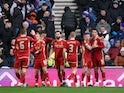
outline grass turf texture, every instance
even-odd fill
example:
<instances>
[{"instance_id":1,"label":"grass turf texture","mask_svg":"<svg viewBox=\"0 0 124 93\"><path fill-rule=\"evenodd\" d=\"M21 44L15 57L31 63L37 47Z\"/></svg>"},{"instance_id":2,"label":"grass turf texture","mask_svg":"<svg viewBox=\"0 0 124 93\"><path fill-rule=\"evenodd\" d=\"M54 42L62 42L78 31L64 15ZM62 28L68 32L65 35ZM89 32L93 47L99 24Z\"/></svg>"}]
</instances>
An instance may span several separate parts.
<instances>
[{"instance_id":1,"label":"grass turf texture","mask_svg":"<svg viewBox=\"0 0 124 93\"><path fill-rule=\"evenodd\" d=\"M87 88L83 87L76 88L74 87L27 87L23 88L19 87L0 87L0 93L124 93L124 88L122 87L85 87Z\"/></svg>"}]
</instances>

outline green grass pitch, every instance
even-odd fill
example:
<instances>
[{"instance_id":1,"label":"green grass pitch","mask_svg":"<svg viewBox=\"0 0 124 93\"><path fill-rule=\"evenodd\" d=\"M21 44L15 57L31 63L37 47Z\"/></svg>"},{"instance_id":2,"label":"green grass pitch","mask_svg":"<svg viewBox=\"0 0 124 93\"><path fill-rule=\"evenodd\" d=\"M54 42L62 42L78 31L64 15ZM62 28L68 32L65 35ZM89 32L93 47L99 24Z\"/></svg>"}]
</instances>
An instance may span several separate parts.
<instances>
[{"instance_id":1,"label":"green grass pitch","mask_svg":"<svg viewBox=\"0 0 124 93\"><path fill-rule=\"evenodd\" d=\"M18 87L0 87L0 93L124 93L124 88L122 87L77 87L79 88L71 87L24 87L26 88Z\"/></svg>"}]
</instances>

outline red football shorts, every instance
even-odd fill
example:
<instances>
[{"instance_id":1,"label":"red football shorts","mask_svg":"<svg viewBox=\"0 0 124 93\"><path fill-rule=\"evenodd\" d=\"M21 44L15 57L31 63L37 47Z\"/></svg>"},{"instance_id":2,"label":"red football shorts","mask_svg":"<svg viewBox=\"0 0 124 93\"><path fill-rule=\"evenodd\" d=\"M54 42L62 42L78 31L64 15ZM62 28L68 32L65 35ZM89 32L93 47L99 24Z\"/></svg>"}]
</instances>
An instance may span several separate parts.
<instances>
[{"instance_id":1,"label":"red football shorts","mask_svg":"<svg viewBox=\"0 0 124 93\"><path fill-rule=\"evenodd\" d=\"M64 59L62 58L56 58L55 61L55 67L57 70L60 66L64 66L65 64Z\"/></svg>"},{"instance_id":2,"label":"red football shorts","mask_svg":"<svg viewBox=\"0 0 124 93\"><path fill-rule=\"evenodd\" d=\"M69 62L70 68L77 68L78 66L78 62Z\"/></svg>"},{"instance_id":3,"label":"red football shorts","mask_svg":"<svg viewBox=\"0 0 124 93\"><path fill-rule=\"evenodd\" d=\"M78 56L75 54L72 55L68 54L67 56L67 60L70 62L77 62L78 60Z\"/></svg>"},{"instance_id":4,"label":"red football shorts","mask_svg":"<svg viewBox=\"0 0 124 93\"><path fill-rule=\"evenodd\" d=\"M93 62L93 67L103 67L104 65L104 56L103 52L98 52L100 53L94 53L93 56L92 60Z\"/></svg>"},{"instance_id":5,"label":"red football shorts","mask_svg":"<svg viewBox=\"0 0 124 93\"><path fill-rule=\"evenodd\" d=\"M39 69L47 66L47 60L34 60L34 69Z\"/></svg>"},{"instance_id":6,"label":"red football shorts","mask_svg":"<svg viewBox=\"0 0 124 93\"><path fill-rule=\"evenodd\" d=\"M23 58L21 59L15 59L14 66L14 68L27 68L29 64L29 58Z\"/></svg>"},{"instance_id":7,"label":"red football shorts","mask_svg":"<svg viewBox=\"0 0 124 93\"><path fill-rule=\"evenodd\" d=\"M92 68L92 61L91 57L85 57L81 58L83 59L83 64L82 62L83 66L84 67Z\"/></svg>"}]
</instances>

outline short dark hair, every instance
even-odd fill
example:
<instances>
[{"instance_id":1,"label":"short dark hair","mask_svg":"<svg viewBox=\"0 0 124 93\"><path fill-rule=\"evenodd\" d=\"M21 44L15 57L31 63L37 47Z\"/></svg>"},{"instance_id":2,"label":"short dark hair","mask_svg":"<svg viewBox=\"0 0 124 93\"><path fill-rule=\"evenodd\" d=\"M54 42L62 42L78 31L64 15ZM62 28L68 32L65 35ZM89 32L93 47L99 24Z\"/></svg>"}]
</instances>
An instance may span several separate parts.
<instances>
[{"instance_id":1,"label":"short dark hair","mask_svg":"<svg viewBox=\"0 0 124 93\"><path fill-rule=\"evenodd\" d=\"M26 34L27 31L25 30L27 29L21 28L20 30L20 34Z\"/></svg>"},{"instance_id":2,"label":"short dark hair","mask_svg":"<svg viewBox=\"0 0 124 93\"><path fill-rule=\"evenodd\" d=\"M60 31L55 31L55 33L59 32L61 34L63 33Z\"/></svg>"},{"instance_id":3,"label":"short dark hair","mask_svg":"<svg viewBox=\"0 0 124 93\"><path fill-rule=\"evenodd\" d=\"M90 30L92 31L96 30L97 34L99 32L97 31L99 30L95 29Z\"/></svg>"},{"instance_id":4,"label":"short dark hair","mask_svg":"<svg viewBox=\"0 0 124 93\"><path fill-rule=\"evenodd\" d=\"M42 6L49 6L45 3L43 3Z\"/></svg>"}]
</instances>

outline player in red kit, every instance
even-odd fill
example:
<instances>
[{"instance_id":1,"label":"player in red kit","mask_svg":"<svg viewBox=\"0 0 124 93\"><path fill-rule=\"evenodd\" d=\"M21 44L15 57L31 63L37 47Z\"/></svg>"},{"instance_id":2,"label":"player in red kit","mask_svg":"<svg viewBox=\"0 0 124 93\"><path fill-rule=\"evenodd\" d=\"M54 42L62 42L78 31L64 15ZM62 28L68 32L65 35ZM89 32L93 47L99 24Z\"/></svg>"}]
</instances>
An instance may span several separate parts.
<instances>
[{"instance_id":1,"label":"player in red kit","mask_svg":"<svg viewBox=\"0 0 124 93\"><path fill-rule=\"evenodd\" d=\"M41 77L41 79L44 78L44 82L42 79L42 84L47 85L45 83L45 79L48 86L49 84L50 86L49 78L47 70L47 61L45 53L45 45L46 47L45 41L41 40L40 34L37 32L36 35L37 40L35 44L34 42L33 48L34 54L34 61L35 75L35 82L36 80L35 86L39 86L38 81L39 74L38 76L38 74L40 69L42 69L44 74L43 75L45 76Z\"/></svg>"},{"instance_id":2,"label":"player in red kit","mask_svg":"<svg viewBox=\"0 0 124 93\"><path fill-rule=\"evenodd\" d=\"M49 43L53 42L52 41L52 38L48 37L45 37L48 35L43 31L41 34L41 40L45 42L45 51L46 59L48 59L48 51L49 45L48 47ZM42 69L40 69L40 74L41 72L40 76L41 74L41 78L43 82L42 82L42 86L46 86L46 84L44 82L45 81L44 74Z\"/></svg>"},{"instance_id":3,"label":"player in red kit","mask_svg":"<svg viewBox=\"0 0 124 93\"><path fill-rule=\"evenodd\" d=\"M55 36L56 40L52 42L50 53L50 56L54 51L55 53L55 67L58 71L58 76L62 86L65 85L65 73L64 69L65 59L65 53L66 41L61 38L61 32L60 31L56 31L55 34Z\"/></svg>"},{"instance_id":4,"label":"player in red kit","mask_svg":"<svg viewBox=\"0 0 124 93\"><path fill-rule=\"evenodd\" d=\"M96 82L94 85L95 86L99 86L98 77L98 68L99 66L102 74L103 83L104 85L104 82L106 78L105 78L104 63L104 56L103 51L104 45L103 41L98 35L98 33L96 29L93 29L92 32L92 38L91 42L92 48L92 58L94 69L95 76Z\"/></svg>"},{"instance_id":5,"label":"player in red kit","mask_svg":"<svg viewBox=\"0 0 124 93\"><path fill-rule=\"evenodd\" d=\"M76 33L75 32L71 32L69 38L70 39L66 41L67 45L66 47L67 51L66 49L67 53L67 60L69 63L70 67L72 70L72 72L67 79L66 82L68 86L72 86L71 85L69 81L72 79L74 79L75 84L78 88L79 84L77 82L76 71L77 73L78 61L78 49L80 45L80 42L76 40L75 41Z\"/></svg>"},{"instance_id":6,"label":"player in red kit","mask_svg":"<svg viewBox=\"0 0 124 93\"><path fill-rule=\"evenodd\" d=\"M90 79L90 70L92 67L92 58L91 54L92 52L91 51L92 49L90 41L91 37L90 38L90 33L84 33L84 41L82 42L82 46L81 50L82 54L82 62L83 60L82 66L84 70L82 74L82 83L81 81L83 87L84 85L84 78L86 74L87 77L87 84L85 85L91 86Z\"/></svg>"},{"instance_id":7,"label":"player in red kit","mask_svg":"<svg viewBox=\"0 0 124 93\"><path fill-rule=\"evenodd\" d=\"M26 30L22 28L20 31L20 36L18 36L15 40L15 50L14 51L15 55L16 59L15 57L14 67L16 75L17 75L17 72L19 76L16 77L20 77L20 82L22 82L18 85L20 86L25 86L25 74L27 70L29 62L30 52L30 50L31 42L35 42L36 40L35 32L32 30L31 33L32 34L34 38L30 37L26 35ZM20 69L20 74L19 72Z\"/></svg>"}]
</instances>

